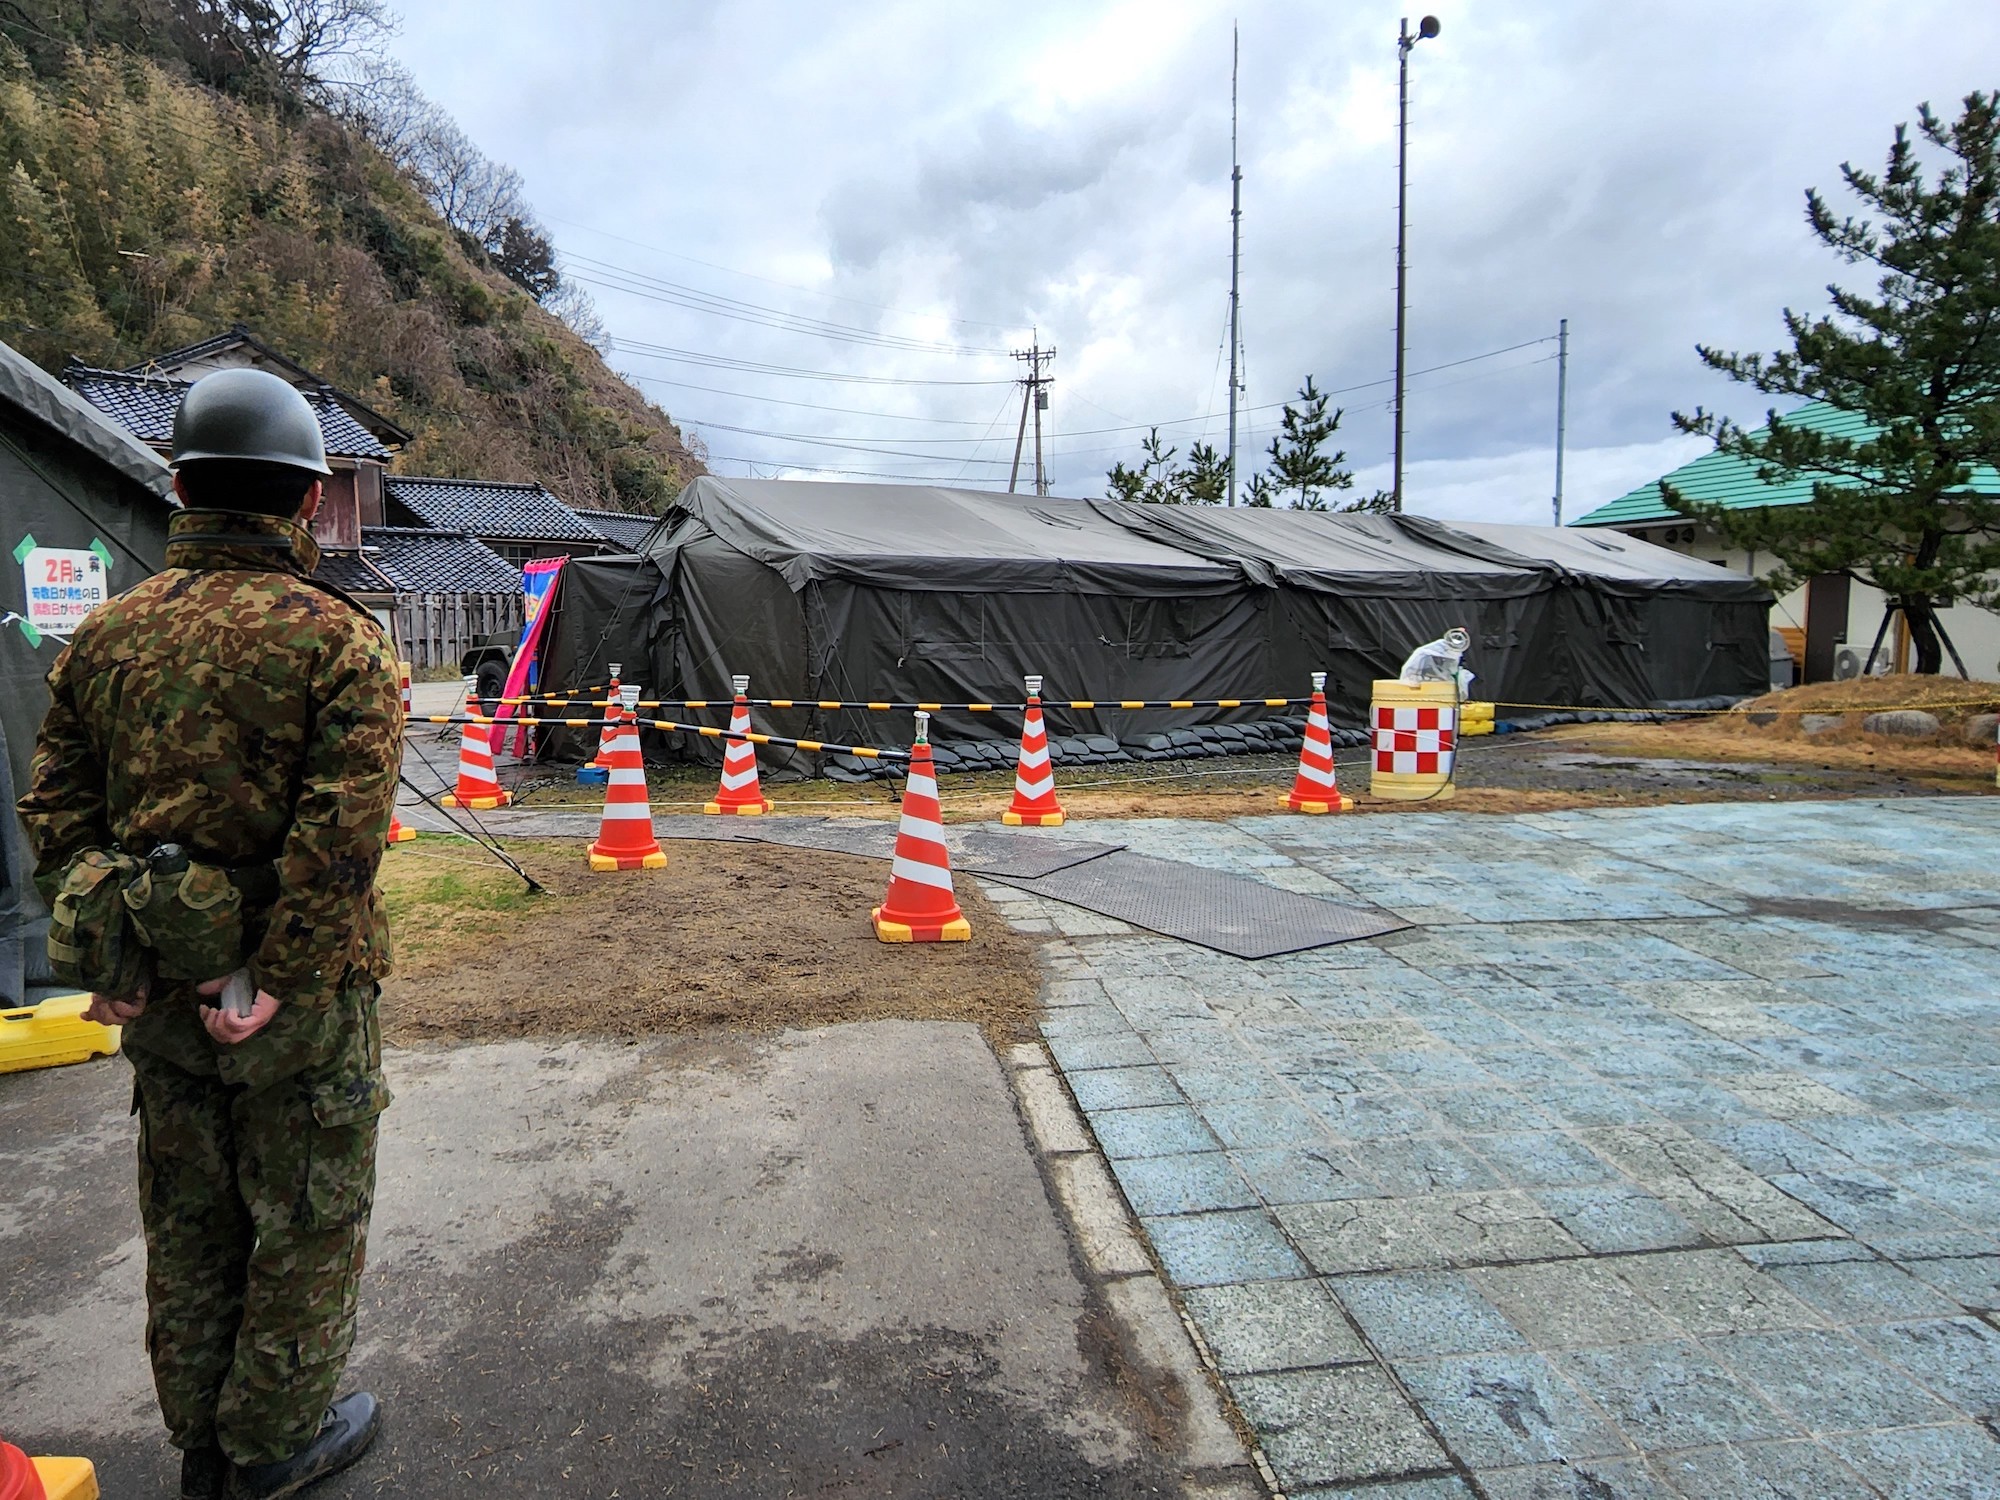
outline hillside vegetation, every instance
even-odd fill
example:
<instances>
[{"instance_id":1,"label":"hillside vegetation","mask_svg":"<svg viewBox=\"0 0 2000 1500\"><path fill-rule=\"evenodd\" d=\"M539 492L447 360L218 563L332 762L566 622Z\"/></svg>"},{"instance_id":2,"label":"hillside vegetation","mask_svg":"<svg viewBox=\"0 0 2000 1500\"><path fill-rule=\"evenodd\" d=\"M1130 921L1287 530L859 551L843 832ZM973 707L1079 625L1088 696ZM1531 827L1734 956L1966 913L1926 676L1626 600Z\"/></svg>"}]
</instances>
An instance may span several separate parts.
<instances>
[{"instance_id":1,"label":"hillside vegetation","mask_svg":"<svg viewBox=\"0 0 2000 1500\"><path fill-rule=\"evenodd\" d=\"M241 323L284 352L375 406L414 434L395 471L541 482L574 505L657 512L701 466L669 418L606 367L595 348L497 269L479 244L438 217L414 183L349 125L281 88L227 92L200 79L179 57L146 55L121 42L23 46L10 25L0 38L0 337L54 372L70 357L119 368Z\"/></svg>"}]
</instances>

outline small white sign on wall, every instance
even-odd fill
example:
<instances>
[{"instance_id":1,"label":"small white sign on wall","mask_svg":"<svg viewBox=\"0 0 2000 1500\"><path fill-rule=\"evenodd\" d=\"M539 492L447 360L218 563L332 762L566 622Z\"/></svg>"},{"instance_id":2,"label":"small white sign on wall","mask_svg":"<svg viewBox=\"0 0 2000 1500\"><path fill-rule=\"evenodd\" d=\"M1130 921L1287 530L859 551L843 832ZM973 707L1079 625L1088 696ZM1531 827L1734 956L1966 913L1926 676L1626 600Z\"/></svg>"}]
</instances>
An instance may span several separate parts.
<instances>
[{"instance_id":1,"label":"small white sign on wall","mask_svg":"<svg viewBox=\"0 0 2000 1500\"><path fill-rule=\"evenodd\" d=\"M32 632L61 639L67 639L91 611L103 603L111 594L108 558L99 550L31 546L17 551L24 572L25 624Z\"/></svg>"}]
</instances>

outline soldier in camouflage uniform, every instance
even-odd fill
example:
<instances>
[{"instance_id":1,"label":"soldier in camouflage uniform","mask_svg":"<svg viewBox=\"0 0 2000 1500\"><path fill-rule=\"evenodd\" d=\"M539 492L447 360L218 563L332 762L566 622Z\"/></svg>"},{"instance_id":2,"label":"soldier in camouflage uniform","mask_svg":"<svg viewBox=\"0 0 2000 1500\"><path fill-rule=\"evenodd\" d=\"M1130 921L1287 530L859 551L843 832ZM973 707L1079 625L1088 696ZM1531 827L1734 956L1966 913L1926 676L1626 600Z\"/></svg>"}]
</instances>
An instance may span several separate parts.
<instances>
[{"instance_id":1,"label":"soldier in camouflage uniform","mask_svg":"<svg viewBox=\"0 0 2000 1500\"><path fill-rule=\"evenodd\" d=\"M387 1103L375 999L390 962L389 934L374 879L389 823L400 755L400 685L386 636L361 607L309 580L319 553L308 529L326 469L316 417L295 389L262 371L211 374L191 388L175 424L176 489L189 508L172 519L165 570L96 610L79 628L49 676L52 699L21 810L36 846L38 884L50 899L70 861L92 846L140 854L176 842L202 862L263 874L268 907L247 902L246 961L258 995L247 1018L201 1002L221 987L155 984L156 993L95 999L100 1019L127 1021L123 1045L136 1077L140 1201L147 1245L148 1349L171 1442L183 1451L184 1495L286 1495L359 1457L380 1420L374 1398L361 1392L329 1405L354 1336L358 1285L374 1188L377 1118Z\"/></svg>"}]
</instances>

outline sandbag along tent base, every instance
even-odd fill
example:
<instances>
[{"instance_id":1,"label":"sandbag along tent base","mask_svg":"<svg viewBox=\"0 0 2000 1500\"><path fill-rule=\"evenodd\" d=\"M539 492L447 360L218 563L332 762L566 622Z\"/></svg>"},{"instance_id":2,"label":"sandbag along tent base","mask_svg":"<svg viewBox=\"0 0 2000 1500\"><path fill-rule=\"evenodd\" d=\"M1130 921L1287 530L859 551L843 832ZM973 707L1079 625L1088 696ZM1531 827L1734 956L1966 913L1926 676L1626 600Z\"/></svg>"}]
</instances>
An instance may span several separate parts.
<instances>
[{"instance_id":1,"label":"sandbag along tent base","mask_svg":"<svg viewBox=\"0 0 2000 1500\"><path fill-rule=\"evenodd\" d=\"M0 567L0 749L0 1009L34 1003L51 990L44 944L47 915L29 879L32 863L13 803L25 784L34 745L49 700L44 680L77 620L103 600L136 584L162 567L172 506L170 473L155 454L13 349L0 345Z\"/></svg>"},{"instance_id":2,"label":"sandbag along tent base","mask_svg":"<svg viewBox=\"0 0 2000 1500\"><path fill-rule=\"evenodd\" d=\"M908 485L739 480L703 476L683 491L643 559L574 559L554 628L545 682L591 683L615 660L653 696L725 698L731 674L749 673L754 696L812 699L1020 703L1024 675L1041 673L1054 732L1125 736L1206 722L1245 722L1270 710L1072 711L1062 701L1302 696L1321 669L1335 723L1363 725L1372 680L1394 675L1409 650L1460 623L1472 632L1478 697L1620 708L1760 692L1767 686L1767 591L1754 581L1643 543L1541 527L1454 526L1422 518L1133 505ZM882 744L897 732L884 716L861 710L760 710L760 728L838 741ZM933 726L938 739L1010 738L1020 731L1014 717L943 711ZM720 757L711 741L681 747L708 760Z\"/></svg>"}]
</instances>

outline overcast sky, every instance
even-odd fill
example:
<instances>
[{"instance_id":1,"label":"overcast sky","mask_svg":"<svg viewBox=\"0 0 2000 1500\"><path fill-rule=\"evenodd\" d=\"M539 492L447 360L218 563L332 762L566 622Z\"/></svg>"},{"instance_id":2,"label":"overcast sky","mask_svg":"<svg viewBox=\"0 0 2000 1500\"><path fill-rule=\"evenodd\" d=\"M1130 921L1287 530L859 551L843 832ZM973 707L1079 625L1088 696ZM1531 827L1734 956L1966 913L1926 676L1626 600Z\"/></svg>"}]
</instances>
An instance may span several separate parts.
<instances>
[{"instance_id":1,"label":"overcast sky","mask_svg":"<svg viewBox=\"0 0 2000 1500\"><path fill-rule=\"evenodd\" d=\"M395 52L491 155L513 165L618 344L612 361L709 446L717 473L838 477L838 470L1006 485L1020 403L1008 351L1038 337L1056 348L1046 442L1055 494L1098 495L1113 458L1133 458L1148 422L1179 447L1225 435L1231 20L1241 23L1242 297L1248 413L1240 448L1244 474L1261 461L1281 403L1309 372L1347 408L1340 436L1361 491L1388 486L1394 303L1397 6L1359 0L1251 3L816 4L407 0ZM1879 166L1897 122L2000 82L2000 5L1909 0L1631 4L1437 0L1443 34L1411 55L1409 367L1408 405L1409 508L1447 517L1544 521L1553 485L1556 322L1572 328L1566 514L1572 518L1702 450L1672 433L1667 413L1699 403L1754 419L1766 403L1702 370L1692 346L1770 347L1784 306L1818 308L1839 268L1804 229L1803 188L1838 189L1840 162ZM717 297L736 318L682 304Z\"/></svg>"}]
</instances>

